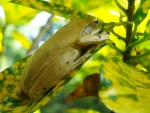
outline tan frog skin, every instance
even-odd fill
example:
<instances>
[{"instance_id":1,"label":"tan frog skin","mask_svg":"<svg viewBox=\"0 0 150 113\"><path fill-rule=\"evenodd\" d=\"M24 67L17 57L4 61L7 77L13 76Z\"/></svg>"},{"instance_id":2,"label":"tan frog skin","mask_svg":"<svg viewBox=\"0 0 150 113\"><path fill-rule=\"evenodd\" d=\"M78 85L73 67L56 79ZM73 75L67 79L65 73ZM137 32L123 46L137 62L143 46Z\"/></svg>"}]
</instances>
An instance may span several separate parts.
<instances>
[{"instance_id":1,"label":"tan frog skin","mask_svg":"<svg viewBox=\"0 0 150 113\"><path fill-rule=\"evenodd\" d=\"M79 66L91 55L90 50L83 54L82 49L89 45L93 44L97 45L108 38L109 36L107 32L103 31L102 32L100 27L101 27L100 23L95 17L91 16L86 19L74 18L70 20L67 24L60 29L50 38L32 55L27 63L21 76L21 79L16 93L18 97L23 98L27 97L31 99L36 99L41 96L57 84L71 73Z\"/></svg>"}]
</instances>

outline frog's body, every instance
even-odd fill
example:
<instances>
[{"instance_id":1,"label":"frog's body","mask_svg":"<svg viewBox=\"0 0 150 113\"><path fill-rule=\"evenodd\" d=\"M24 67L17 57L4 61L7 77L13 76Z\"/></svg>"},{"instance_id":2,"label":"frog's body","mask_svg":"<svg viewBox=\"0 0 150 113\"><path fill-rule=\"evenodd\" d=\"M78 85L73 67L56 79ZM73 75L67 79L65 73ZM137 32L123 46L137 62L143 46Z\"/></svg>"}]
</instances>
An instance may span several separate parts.
<instances>
[{"instance_id":1,"label":"frog's body","mask_svg":"<svg viewBox=\"0 0 150 113\"><path fill-rule=\"evenodd\" d=\"M93 44L98 44L102 41L108 39L108 35L105 31L101 36L100 29L100 25L95 17L91 16L90 18L84 19L75 18L71 19L71 21L59 30L49 39L35 52L27 63L21 78L17 93L18 97L22 97L25 95L32 99L35 99L39 97L57 84L61 80L71 73L87 59L90 55L90 51L88 51L84 54L82 56L82 49L86 46Z\"/></svg>"}]
</instances>

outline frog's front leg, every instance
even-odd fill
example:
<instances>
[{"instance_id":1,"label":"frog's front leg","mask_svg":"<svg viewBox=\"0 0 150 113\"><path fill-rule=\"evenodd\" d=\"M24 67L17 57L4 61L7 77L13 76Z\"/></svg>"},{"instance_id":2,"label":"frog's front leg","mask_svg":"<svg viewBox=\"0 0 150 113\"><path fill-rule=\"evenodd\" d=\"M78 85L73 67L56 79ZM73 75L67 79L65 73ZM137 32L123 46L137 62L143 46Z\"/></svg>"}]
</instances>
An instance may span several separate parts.
<instances>
[{"instance_id":1,"label":"frog's front leg","mask_svg":"<svg viewBox=\"0 0 150 113\"><path fill-rule=\"evenodd\" d=\"M86 34L78 38L77 43L80 45L84 45L84 46L92 44L97 44L102 42L107 39L108 39L109 36L108 32L104 31L100 32L102 33L96 34Z\"/></svg>"}]
</instances>

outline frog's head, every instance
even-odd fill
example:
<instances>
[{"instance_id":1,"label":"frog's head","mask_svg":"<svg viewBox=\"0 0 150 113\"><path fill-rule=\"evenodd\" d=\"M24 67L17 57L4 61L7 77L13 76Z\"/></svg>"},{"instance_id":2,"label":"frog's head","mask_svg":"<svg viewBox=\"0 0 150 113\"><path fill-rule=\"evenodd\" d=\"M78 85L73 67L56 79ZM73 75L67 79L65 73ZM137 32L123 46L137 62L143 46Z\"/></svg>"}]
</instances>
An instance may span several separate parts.
<instances>
[{"instance_id":1,"label":"frog's head","mask_svg":"<svg viewBox=\"0 0 150 113\"><path fill-rule=\"evenodd\" d=\"M92 35L97 34L101 34L103 31L101 28L103 22L100 20L92 16L90 17L86 20L88 22L86 23L90 23L86 25L88 26L85 26L85 27L81 33L80 35L83 36L81 35L90 34L94 34ZM104 32L107 33L109 36L109 32Z\"/></svg>"},{"instance_id":2,"label":"frog's head","mask_svg":"<svg viewBox=\"0 0 150 113\"><path fill-rule=\"evenodd\" d=\"M82 45L82 49L88 51L90 51L96 48L106 40L109 38L109 32L107 32L101 29L101 27L103 23L102 21L92 16L88 18L87 17L86 22L89 23L85 26L80 35L81 38L79 38L78 43L80 45ZM84 53L83 51L82 53Z\"/></svg>"}]
</instances>

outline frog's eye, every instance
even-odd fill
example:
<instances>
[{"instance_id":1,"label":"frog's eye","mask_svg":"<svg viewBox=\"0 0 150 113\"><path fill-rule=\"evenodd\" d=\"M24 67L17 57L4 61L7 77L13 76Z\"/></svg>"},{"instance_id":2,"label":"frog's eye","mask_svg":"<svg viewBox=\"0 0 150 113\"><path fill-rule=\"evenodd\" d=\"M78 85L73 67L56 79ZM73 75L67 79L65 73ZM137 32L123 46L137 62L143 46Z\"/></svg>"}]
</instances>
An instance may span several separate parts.
<instances>
[{"instance_id":1,"label":"frog's eye","mask_svg":"<svg viewBox=\"0 0 150 113\"><path fill-rule=\"evenodd\" d=\"M99 24L99 22L100 21L96 20L92 23Z\"/></svg>"},{"instance_id":2,"label":"frog's eye","mask_svg":"<svg viewBox=\"0 0 150 113\"><path fill-rule=\"evenodd\" d=\"M95 29L100 28L100 24L99 20L95 20L93 23L93 26Z\"/></svg>"}]
</instances>

